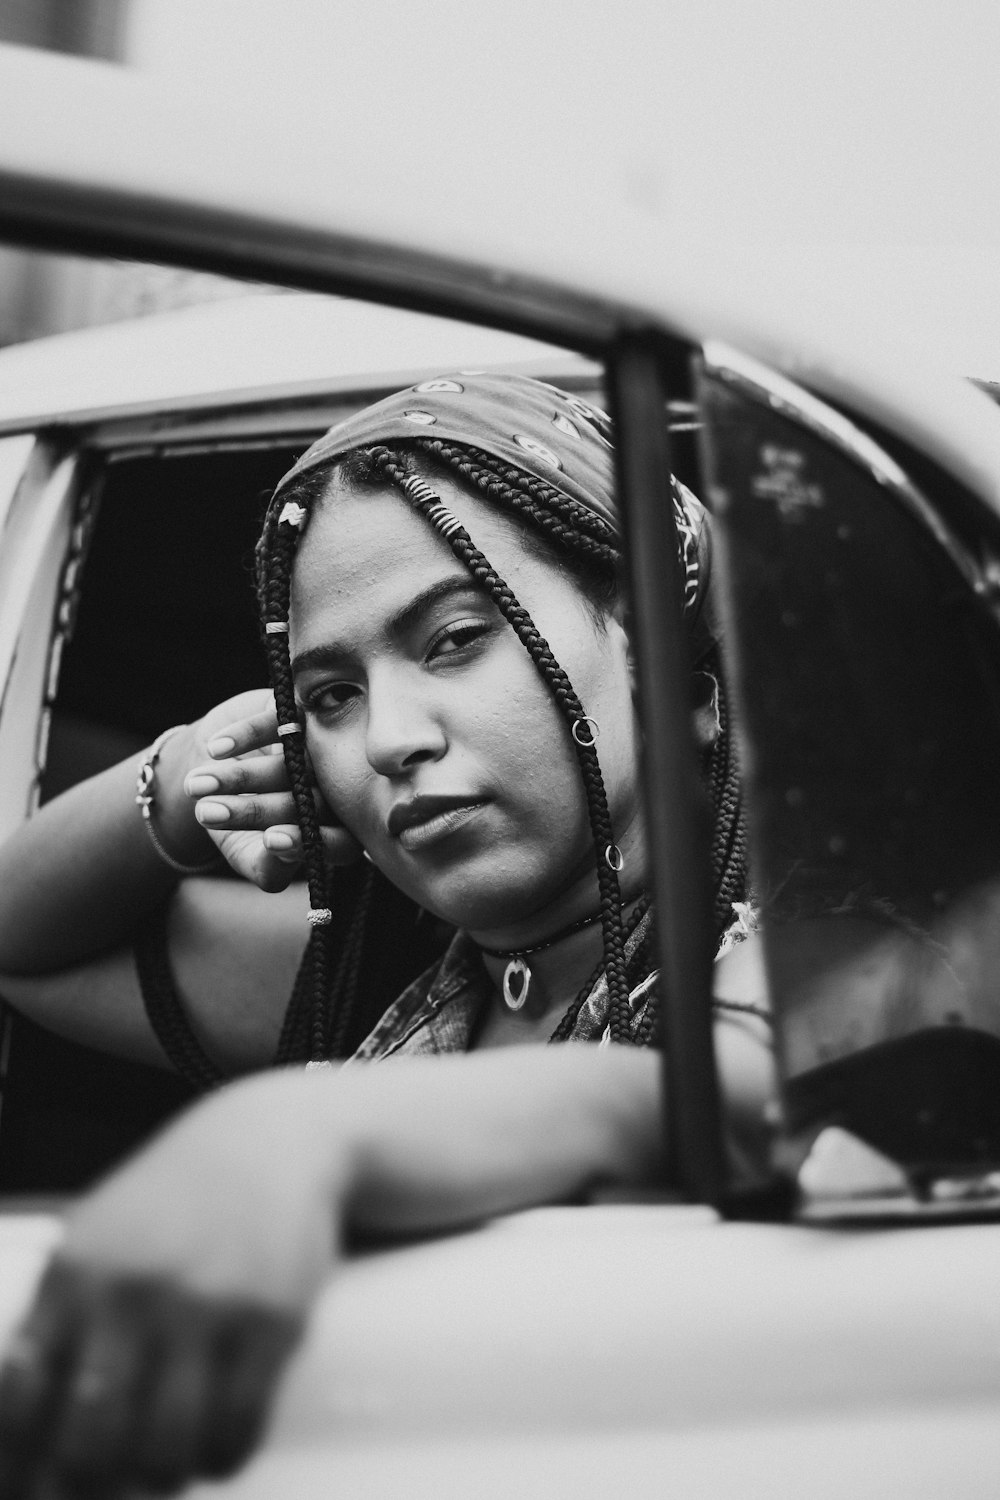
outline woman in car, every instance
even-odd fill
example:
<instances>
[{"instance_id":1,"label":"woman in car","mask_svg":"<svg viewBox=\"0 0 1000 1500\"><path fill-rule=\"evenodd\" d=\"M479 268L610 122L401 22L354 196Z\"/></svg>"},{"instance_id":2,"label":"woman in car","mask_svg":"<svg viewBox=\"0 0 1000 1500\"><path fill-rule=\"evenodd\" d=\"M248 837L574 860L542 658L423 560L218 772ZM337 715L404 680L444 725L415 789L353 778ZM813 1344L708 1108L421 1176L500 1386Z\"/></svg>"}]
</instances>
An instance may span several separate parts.
<instances>
[{"instance_id":1,"label":"woman in car","mask_svg":"<svg viewBox=\"0 0 1000 1500\"><path fill-rule=\"evenodd\" d=\"M174 1066L201 1088L264 1064L394 1052L443 1051L554 1037L648 1042L658 1003L652 968L630 661L618 584L619 544L607 419L576 399L525 378L476 376L430 381L369 408L316 443L277 489L258 551L258 592L278 707L249 695L166 737L145 760L142 818L134 805L134 765L123 765L53 801L0 851L0 968L5 996L40 1022L84 1042ZM738 777L708 599L711 542L703 508L679 485L674 493L691 663L692 713L712 809L716 937L721 945L746 894ZM433 980L406 993L369 1035L355 1014L370 994L372 961L394 973L387 948L416 950L423 970L455 927L461 931ZM312 936L304 964L300 890L270 904L271 919L241 883L176 877L213 854L207 830L233 866L269 891L287 885L301 860L307 868ZM370 863L329 885L328 863L356 860L363 847ZM400 928L399 891L428 916ZM379 942L378 922L392 919L394 943ZM316 808L313 776L336 828ZM290 1005L275 1004L297 973Z\"/></svg>"},{"instance_id":2,"label":"woman in car","mask_svg":"<svg viewBox=\"0 0 1000 1500\"><path fill-rule=\"evenodd\" d=\"M145 828L122 769L48 807L3 853L3 944L14 1000L44 1018L45 995L103 978L106 1031L119 1007L138 1035L145 1012L126 956L99 957L65 975L23 978L23 970L78 960L82 942L107 943L161 901L177 867L205 857L206 829L233 866L266 888L284 885L300 856L308 869L310 944L284 1017L255 998L255 1025L239 1029L246 995L272 991L281 966L216 897L214 881L190 881L182 914L140 941L140 969L162 1048L218 1083L223 1071L297 1060L314 1066L268 1073L217 1092L81 1205L5 1368L0 1424L11 1489L37 1473L78 1484L138 1482L164 1487L234 1466L252 1445L277 1372L344 1232L398 1233L459 1223L521 1205L583 1195L599 1182L655 1181L663 1172L660 1086L653 1040L660 1003L651 948L630 657L617 584L618 538L606 420L565 394L524 379L455 375L401 392L329 432L278 486L257 554L258 588L275 704L235 718L233 703L165 743L144 783ZM705 607L710 544L702 508L679 486L675 492L695 721L714 818L717 944L727 948L746 891L738 789L717 653ZM391 1004L354 1056L402 1059L389 1069L328 1066L346 1052L366 924L382 877L456 934L445 955ZM730 1086L731 1149L758 1149L770 1073L749 943L719 961L718 1051ZM345 919L328 891L327 862L363 848L369 872ZM514 1048L551 1039L618 1043L607 1047ZM118 912L98 914L114 890ZM226 1051L229 1024L242 1039Z\"/></svg>"}]
</instances>

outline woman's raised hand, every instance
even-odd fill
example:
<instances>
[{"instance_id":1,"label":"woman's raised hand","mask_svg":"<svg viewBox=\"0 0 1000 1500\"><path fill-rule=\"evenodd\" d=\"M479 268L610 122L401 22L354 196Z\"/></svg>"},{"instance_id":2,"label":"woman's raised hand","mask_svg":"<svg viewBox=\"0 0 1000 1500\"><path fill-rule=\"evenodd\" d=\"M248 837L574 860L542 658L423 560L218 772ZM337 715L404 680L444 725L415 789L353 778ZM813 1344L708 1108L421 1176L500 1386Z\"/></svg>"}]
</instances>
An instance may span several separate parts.
<instances>
[{"instance_id":1,"label":"woman's raised hand","mask_svg":"<svg viewBox=\"0 0 1000 1500\"><path fill-rule=\"evenodd\" d=\"M294 877L302 858L302 842L278 736L273 694L262 690L228 700L207 714L195 727L208 759L189 770L183 782L186 793L195 800L195 816L233 869L265 891L284 890ZM318 791L315 796L327 858L333 864L349 864L360 858L360 845L344 828L336 826Z\"/></svg>"}]
</instances>

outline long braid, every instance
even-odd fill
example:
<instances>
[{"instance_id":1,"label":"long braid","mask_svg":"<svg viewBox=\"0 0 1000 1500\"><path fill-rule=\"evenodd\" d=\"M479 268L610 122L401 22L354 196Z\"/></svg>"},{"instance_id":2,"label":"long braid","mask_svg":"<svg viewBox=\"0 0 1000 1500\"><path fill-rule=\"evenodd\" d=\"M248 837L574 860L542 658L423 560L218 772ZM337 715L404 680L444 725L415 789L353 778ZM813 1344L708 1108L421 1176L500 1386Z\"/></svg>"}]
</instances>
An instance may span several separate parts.
<instances>
[{"instance_id":1,"label":"long braid","mask_svg":"<svg viewBox=\"0 0 1000 1500\"><path fill-rule=\"evenodd\" d=\"M584 1005L605 969L603 954L548 1040L553 1043L568 1040ZM648 942L640 942L627 960L626 971L630 988L644 976L643 966L648 956ZM639 899L624 928L623 936L626 942L650 908L650 900L647 893ZM634 1042L636 1037L631 1036L627 1039Z\"/></svg>"},{"instance_id":2,"label":"long braid","mask_svg":"<svg viewBox=\"0 0 1000 1500\"><path fill-rule=\"evenodd\" d=\"M705 665L712 671L719 685L719 709L720 731L710 758L708 780L713 809L712 867L714 891L714 917L717 940L732 923L734 904L745 899L747 894L747 838L742 806L742 787L736 739L731 720L731 713L724 676L718 668L716 647Z\"/></svg>"},{"instance_id":3,"label":"long braid","mask_svg":"<svg viewBox=\"0 0 1000 1500\"><path fill-rule=\"evenodd\" d=\"M312 930L304 970L309 976L308 987L296 984L279 1040L277 1060L281 1064L301 1057L304 1013L309 1015L309 1058L315 1062L324 1061L329 997L330 953L323 928L330 922L324 847L307 763L302 727L295 700L288 646L288 620L292 564L300 530L308 512L304 506L287 501L269 511L256 554L258 599L277 713L278 731L300 828L309 893Z\"/></svg>"},{"instance_id":4,"label":"long braid","mask_svg":"<svg viewBox=\"0 0 1000 1500\"><path fill-rule=\"evenodd\" d=\"M347 1055L345 1044L359 1002L361 965L368 928L368 918L376 885L374 868L367 866L364 871L355 907L334 976L329 999L324 1056L339 1057Z\"/></svg>"},{"instance_id":5,"label":"long braid","mask_svg":"<svg viewBox=\"0 0 1000 1500\"><path fill-rule=\"evenodd\" d=\"M618 556L614 531L608 523L581 503L563 494L534 475L509 467L488 453L472 448L467 449L435 439L415 439L415 446L445 462L462 478L489 497L500 498L513 510L526 512L534 524L574 552L589 552L604 561L615 562Z\"/></svg>"},{"instance_id":6,"label":"long braid","mask_svg":"<svg viewBox=\"0 0 1000 1500\"><path fill-rule=\"evenodd\" d=\"M313 933L301 960L285 1015L274 1060L276 1065L281 1066L310 1058L310 1029L309 1024L315 991L314 968L319 941Z\"/></svg>"},{"instance_id":7,"label":"long braid","mask_svg":"<svg viewBox=\"0 0 1000 1500\"><path fill-rule=\"evenodd\" d=\"M613 1038L627 1041L630 1010L624 957L620 889L614 860L616 852L603 778L589 727L580 738L579 727L589 721L568 677L554 657L549 646L510 589L430 487L410 471L392 449L377 446L368 451L379 470L402 490L413 507L431 522L511 626L528 653L565 720L577 757L587 799L596 859L601 918Z\"/></svg>"}]
</instances>

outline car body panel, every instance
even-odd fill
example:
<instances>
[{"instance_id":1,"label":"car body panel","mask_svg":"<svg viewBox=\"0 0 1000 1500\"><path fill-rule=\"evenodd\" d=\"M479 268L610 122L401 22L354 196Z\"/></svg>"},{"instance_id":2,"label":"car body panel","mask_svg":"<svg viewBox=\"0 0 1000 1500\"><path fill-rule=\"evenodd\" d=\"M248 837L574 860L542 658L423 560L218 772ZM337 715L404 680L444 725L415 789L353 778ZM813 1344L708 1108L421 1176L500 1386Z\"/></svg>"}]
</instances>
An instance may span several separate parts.
<instances>
[{"instance_id":1,"label":"car body panel","mask_svg":"<svg viewBox=\"0 0 1000 1500\"><path fill-rule=\"evenodd\" d=\"M348 1260L317 1310L315 1328L291 1376L275 1421L274 1441L305 1441L327 1431L356 1439L446 1436L502 1430L596 1430L605 1425L676 1430L765 1422L986 1399L1000 1384L1000 1312L990 1294L993 1256L1000 1247L1000 1226L962 1225L909 1234L890 1227L853 1231L720 1221L709 1209L674 1204L622 1204L533 1210L454 1237ZM467 1379L473 1362L480 1362L481 1379Z\"/></svg>"},{"instance_id":2,"label":"car body panel","mask_svg":"<svg viewBox=\"0 0 1000 1500\"><path fill-rule=\"evenodd\" d=\"M419 56L413 56L385 117L351 114L338 98L320 136L305 135L296 116L249 111L222 131L210 103L133 71L0 46L0 232L39 238L71 231L81 248L166 259L327 290L365 291L378 299L485 321L592 354L606 348L622 329L653 326L695 342L711 338L728 341L850 410L857 407L952 470L990 506L1000 511L1000 422L984 394L942 377L909 346L905 325L892 337L863 302L828 319L782 284L702 245L685 243L682 226L629 196L626 178L539 170L538 152L551 143L552 107L545 100L520 99L517 138L490 152L484 138L491 99L483 94L481 131L454 132L462 158L430 180L413 165L436 160L443 147L441 116L427 107ZM615 108L613 90L599 101L612 151L628 151L629 111ZM634 47L608 57L609 80L643 61ZM391 148L398 120L406 119L406 157ZM476 172L459 170L471 148L477 148ZM330 131L339 129L338 150L330 151Z\"/></svg>"},{"instance_id":3,"label":"car body panel","mask_svg":"<svg viewBox=\"0 0 1000 1500\"><path fill-rule=\"evenodd\" d=\"M220 1493L236 1500L270 1500L280 1490L310 1500L336 1493L350 1500L395 1500L404 1493L425 1500L507 1500L513 1488L525 1500L596 1500L626 1490L635 1500L658 1500L666 1493L677 1493L689 1500L774 1500L774 1496L840 1500L846 1494L862 1497L906 1495L908 1500L939 1500L942 1495L961 1495L973 1500L993 1500L998 1452L995 1407L992 1401L978 1406L843 1416L667 1433L659 1427L563 1433L524 1433L425 1440L410 1439L383 1445L339 1441L263 1453L239 1480L223 1488L199 1486L188 1492L193 1500L209 1500Z\"/></svg>"},{"instance_id":4,"label":"car body panel","mask_svg":"<svg viewBox=\"0 0 1000 1500\"><path fill-rule=\"evenodd\" d=\"M635 1495L775 1496L992 1496L1000 1450L994 1398L1000 1382L1000 1318L992 1283L1000 1226L963 1225L908 1232L886 1227L855 1231L719 1222L709 1209L649 1203L532 1210L451 1236L350 1257L333 1273L283 1387L266 1446L241 1477L194 1493L256 1500L284 1488L298 1497L432 1495L600 1496L622 1483ZM0 1218L0 1260L5 1270L0 1333L10 1326L59 1230L38 1214Z\"/></svg>"},{"instance_id":5,"label":"car body panel","mask_svg":"<svg viewBox=\"0 0 1000 1500\"><path fill-rule=\"evenodd\" d=\"M62 456L48 444L34 442L5 512L0 541L0 837L12 832L34 808L40 774L44 766L48 719L45 705L53 693L58 664L53 627L74 521L78 466L76 454ZM6 440L16 454L24 440L12 438Z\"/></svg>"},{"instance_id":6,"label":"car body panel","mask_svg":"<svg viewBox=\"0 0 1000 1500\"><path fill-rule=\"evenodd\" d=\"M0 434L51 427L137 420L145 415L178 422L182 416L254 408L249 427L281 430L280 406L317 404L309 424L322 431L328 411L384 387L388 393L433 370L485 365L573 380L588 372L596 383L598 367L562 350L488 328L338 298L287 294L236 296L208 304L46 338L0 350Z\"/></svg>"}]
</instances>

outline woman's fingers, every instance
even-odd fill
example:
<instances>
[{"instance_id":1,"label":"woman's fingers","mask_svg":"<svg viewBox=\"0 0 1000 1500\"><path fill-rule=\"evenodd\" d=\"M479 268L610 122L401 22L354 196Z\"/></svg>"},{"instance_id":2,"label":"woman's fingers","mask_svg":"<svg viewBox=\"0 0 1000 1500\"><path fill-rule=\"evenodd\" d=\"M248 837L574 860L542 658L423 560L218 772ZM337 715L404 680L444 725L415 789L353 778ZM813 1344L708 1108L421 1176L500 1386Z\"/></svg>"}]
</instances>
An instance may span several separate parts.
<instances>
[{"instance_id":1,"label":"woman's fingers","mask_svg":"<svg viewBox=\"0 0 1000 1500\"><path fill-rule=\"evenodd\" d=\"M74 1351L75 1358L64 1385L62 1401L46 1453L47 1466L75 1491L115 1493L130 1470L139 1411L155 1376L159 1330L164 1323L164 1292L152 1278L119 1277L68 1267L75 1276L83 1316Z\"/></svg>"},{"instance_id":2,"label":"woman's fingers","mask_svg":"<svg viewBox=\"0 0 1000 1500\"><path fill-rule=\"evenodd\" d=\"M239 759L227 759L196 766L187 773L184 780L184 789L188 796L195 799L215 794L238 795L288 790L289 783L283 759L280 754L258 754Z\"/></svg>"},{"instance_id":3,"label":"woman's fingers","mask_svg":"<svg viewBox=\"0 0 1000 1500\"><path fill-rule=\"evenodd\" d=\"M164 1297L170 1319L160 1326L161 1343L153 1352L156 1374L137 1409L129 1479L157 1493L174 1493L193 1477L206 1474L201 1458L213 1402L213 1384L218 1377L214 1355L218 1315L207 1301L170 1288Z\"/></svg>"},{"instance_id":4,"label":"woman's fingers","mask_svg":"<svg viewBox=\"0 0 1000 1500\"><path fill-rule=\"evenodd\" d=\"M49 1273L4 1369L0 1464L0 1498L8 1500L39 1494L111 1495L136 1486L161 1494L174 1493L194 1478L229 1474L247 1458L264 1425L280 1373L301 1332L302 1317L248 1302L207 1298L187 1291L159 1276L97 1272L59 1261Z\"/></svg>"},{"instance_id":5,"label":"woman's fingers","mask_svg":"<svg viewBox=\"0 0 1000 1500\"><path fill-rule=\"evenodd\" d=\"M271 853L297 858L301 852L301 836L294 800L288 791L237 796L215 795L199 799L195 806L195 817L208 832L220 836L239 831L262 833L264 847ZM360 855L360 846L347 830L324 821L329 815L318 792L314 800L323 840L333 863L350 863ZM228 853L221 840L216 839L228 859Z\"/></svg>"},{"instance_id":6,"label":"woman's fingers","mask_svg":"<svg viewBox=\"0 0 1000 1500\"><path fill-rule=\"evenodd\" d=\"M208 752L212 759L222 759L260 749L271 744L280 744L277 728L277 719L272 696L267 707L214 729L207 745Z\"/></svg>"},{"instance_id":7,"label":"woman's fingers","mask_svg":"<svg viewBox=\"0 0 1000 1500\"><path fill-rule=\"evenodd\" d=\"M275 824L285 824L295 821L296 815L294 800L289 791L277 792L249 793L237 796L217 795L202 797L195 803L195 815L199 823L210 831L227 831L237 829L263 831Z\"/></svg>"},{"instance_id":8,"label":"woman's fingers","mask_svg":"<svg viewBox=\"0 0 1000 1500\"><path fill-rule=\"evenodd\" d=\"M38 1289L33 1306L6 1351L0 1373L0 1500L12 1500L30 1492L33 1476L44 1459L73 1360L74 1347L82 1320L77 1283L71 1268L56 1260L47 1270Z\"/></svg>"},{"instance_id":9,"label":"woman's fingers","mask_svg":"<svg viewBox=\"0 0 1000 1500\"><path fill-rule=\"evenodd\" d=\"M302 845L301 832L296 824L278 824L263 831L238 829L227 832L217 829L211 830L213 841L234 872L263 891L273 893L283 891L294 879L302 864ZM327 863L332 866L353 865L361 856L361 846L345 829L320 828Z\"/></svg>"},{"instance_id":10,"label":"woman's fingers","mask_svg":"<svg viewBox=\"0 0 1000 1500\"><path fill-rule=\"evenodd\" d=\"M263 832L253 830L245 831L236 830L231 832L212 831L212 839L233 871L265 892L273 893L284 891L295 877L301 861L297 852L278 854L265 848Z\"/></svg>"},{"instance_id":11,"label":"woman's fingers","mask_svg":"<svg viewBox=\"0 0 1000 1500\"><path fill-rule=\"evenodd\" d=\"M255 1447L270 1410L273 1394L282 1370L301 1333L302 1320L291 1314L248 1304L235 1303L218 1313L215 1332L215 1363L199 1464L200 1472L212 1478L225 1478L243 1463Z\"/></svg>"},{"instance_id":12,"label":"woman's fingers","mask_svg":"<svg viewBox=\"0 0 1000 1500\"><path fill-rule=\"evenodd\" d=\"M320 831L327 863L332 866L342 866L354 864L361 858L363 850L359 842L344 828L321 824ZM299 864L302 859L302 835L298 824L274 825L264 831L263 840L265 849L277 859L285 863Z\"/></svg>"}]
</instances>

